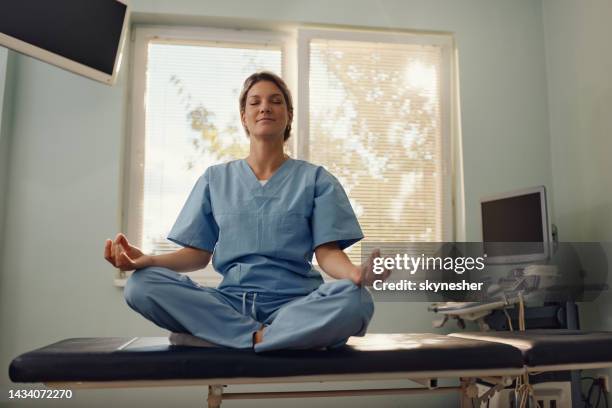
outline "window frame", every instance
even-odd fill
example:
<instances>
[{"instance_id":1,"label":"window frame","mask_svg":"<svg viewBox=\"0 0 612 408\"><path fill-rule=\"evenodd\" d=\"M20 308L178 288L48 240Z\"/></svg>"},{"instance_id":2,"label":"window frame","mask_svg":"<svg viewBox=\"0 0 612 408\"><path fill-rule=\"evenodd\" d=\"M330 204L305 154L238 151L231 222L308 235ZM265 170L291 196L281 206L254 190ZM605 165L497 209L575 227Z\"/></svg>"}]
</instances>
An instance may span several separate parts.
<instances>
[{"instance_id":1,"label":"window frame","mask_svg":"<svg viewBox=\"0 0 612 408\"><path fill-rule=\"evenodd\" d=\"M199 41L261 45L275 45L282 49L282 75L293 91L295 109L292 144L290 148L299 159L309 160L309 89L310 39L321 39L408 44L439 45L442 53L440 124L442 151L441 162L442 194L444 198L440 228L442 232L444 241L451 241L457 232L453 214L456 177L456 159L455 138L459 135L457 119L452 110L458 107L457 94L454 90L456 71L454 40L451 34L422 33L355 29L334 29L311 27L298 27L293 30L264 31L181 26L137 25L132 27L130 41L130 85L127 92L128 110L126 125L127 135L124 148L120 217L120 226L134 245L140 246L142 241L142 212L137 210L144 197L145 90L146 86L147 44L151 39L162 40ZM191 278L204 286L217 286L223 278L212 268L212 261L204 270L190 273ZM116 286L123 286L130 273L118 272L114 281Z\"/></svg>"}]
</instances>

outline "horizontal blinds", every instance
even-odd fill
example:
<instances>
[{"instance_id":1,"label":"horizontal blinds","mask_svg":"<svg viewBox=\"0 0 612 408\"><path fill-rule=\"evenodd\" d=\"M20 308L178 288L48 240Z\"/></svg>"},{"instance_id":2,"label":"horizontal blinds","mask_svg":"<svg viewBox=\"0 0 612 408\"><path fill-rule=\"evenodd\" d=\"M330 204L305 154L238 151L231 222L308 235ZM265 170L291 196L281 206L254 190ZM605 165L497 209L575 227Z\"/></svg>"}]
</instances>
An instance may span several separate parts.
<instances>
[{"instance_id":1,"label":"horizontal blinds","mask_svg":"<svg viewBox=\"0 0 612 408\"><path fill-rule=\"evenodd\" d=\"M248 152L248 140L243 131L239 117L238 99L243 81L254 71L268 70L281 75L282 55L280 47L268 45L175 40L155 40L148 43L145 100L145 134L144 197L141 210L143 215L142 246L145 252L157 254L175 250L177 246L167 241L166 237L195 182L208 166L246 156Z\"/></svg>"},{"instance_id":2,"label":"horizontal blinds","mask_svg":"<svg viewBox=\"0 0 612 408\"><path fill-rule=\"evenodd\" d=\"M312 39L310 44L309 91L309 160L323 165L337 177L346 190L367 239L380 242L419 241L442 241L443 191L442 177L441 96L441 50L440 46L320 39ZM359 262L360 248L357 244L349 253L354 262Z\"/></svg>"}]
</instances>

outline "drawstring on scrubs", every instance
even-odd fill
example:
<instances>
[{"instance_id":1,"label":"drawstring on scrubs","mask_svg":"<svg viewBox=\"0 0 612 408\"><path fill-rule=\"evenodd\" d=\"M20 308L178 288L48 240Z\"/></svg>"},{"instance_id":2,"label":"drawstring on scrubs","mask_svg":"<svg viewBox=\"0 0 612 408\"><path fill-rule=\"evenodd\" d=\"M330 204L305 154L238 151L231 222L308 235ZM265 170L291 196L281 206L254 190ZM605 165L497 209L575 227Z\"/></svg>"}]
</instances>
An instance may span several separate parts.
<instances>
[{"instance_id":1,"label":"drawstring on scrubs","mask_svg":"<svg viewBox=\"0 0 612 408\"><path fill-rule=\"evenodd\" d=\"M252 291L253 295L251 311L251 317L256 320L257 320L256 313L256 307L255 309L257 293ZM246 301L247 295L249 292L243 292L242 301L242 314L246 316Z\"/></svg>"}]
</instances>

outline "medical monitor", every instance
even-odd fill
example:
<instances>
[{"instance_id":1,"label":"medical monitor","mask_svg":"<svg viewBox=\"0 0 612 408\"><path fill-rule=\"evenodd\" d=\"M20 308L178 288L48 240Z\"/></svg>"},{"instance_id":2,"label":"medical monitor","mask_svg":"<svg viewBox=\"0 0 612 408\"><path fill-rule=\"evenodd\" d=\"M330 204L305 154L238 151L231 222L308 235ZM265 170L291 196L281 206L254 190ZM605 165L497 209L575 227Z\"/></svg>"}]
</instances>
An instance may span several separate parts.
<instances>
[{"instance_id":1,"label":"medical monitor","mask_svg":"<svg viewBox=\"0 0 612 408\"><path fill-rule=\"evenodd\" d=\"M124 0L1 0L0 5L0 45L87 77L108 84L113 84L120 66L123 46L128 19L128 8Z\"/></svg>"},{"instance_id":2,"label":"medical monitor","mask_svg":"<svg viewBox=\"0 0 612 408\"><path fill-rule=\"evenodd\" d=\"M488 263L499 264L526 263L546 260L550 257L551 230L549 221L545 186L540 186L496 195L484 198L480 201L482 222L483 244Z\"/></svg>"}]
</instances>

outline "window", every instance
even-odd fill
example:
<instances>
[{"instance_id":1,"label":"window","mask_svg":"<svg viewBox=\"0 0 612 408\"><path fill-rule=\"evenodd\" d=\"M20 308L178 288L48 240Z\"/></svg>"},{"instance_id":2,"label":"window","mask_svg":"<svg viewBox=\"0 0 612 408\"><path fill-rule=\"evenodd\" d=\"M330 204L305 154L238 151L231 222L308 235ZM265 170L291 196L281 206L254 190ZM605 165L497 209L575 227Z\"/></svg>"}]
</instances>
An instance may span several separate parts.
<instances>
[{"instance_id":1,"label":"window","mask_svg":"<svg viewBox=\"0 0 612 408\"><path fill-rule=\"evenodd\" d=\"M308 89L300 104L307 128L302 136L302 151L310 160L324 165L338 178L347 191L366 237L373 242L438 242L450 240L452 228L451 213L449 113L450 46L447 37L382 33L308 30L300 33L300 57L308 62L300 84ZM354 262L360 262L360 243L346 251Z\"/></svg>"},{"instance_id":2,"label":"window","mask_svg":"<svg viewBox=\"0 0 612 408\"><path fill-rule=\"evenodd\" d=\"M176 246L165 238L196 180L209 165L247 156L248 143L239 120L238 97L243 80L254 71L265 69L283 75L293 91L296 114L292 145L287 147L292 155L327 167L345 187L368 240L383 242L412 241L443 241L452 231L451 206L449 115L450 39L446 36L349 31L299 29L296 37L271 33L202 29L136 28L134 44L131 136L126 155L128 173L124 209L124 226L129 238L146 252L157 254L175 250ZM213 286L219 278L210 265L205 271L192 274L197 279ZM360 247L356 245L348 251L353 262L359 262Z\"/></svg>"}]
</instances>

